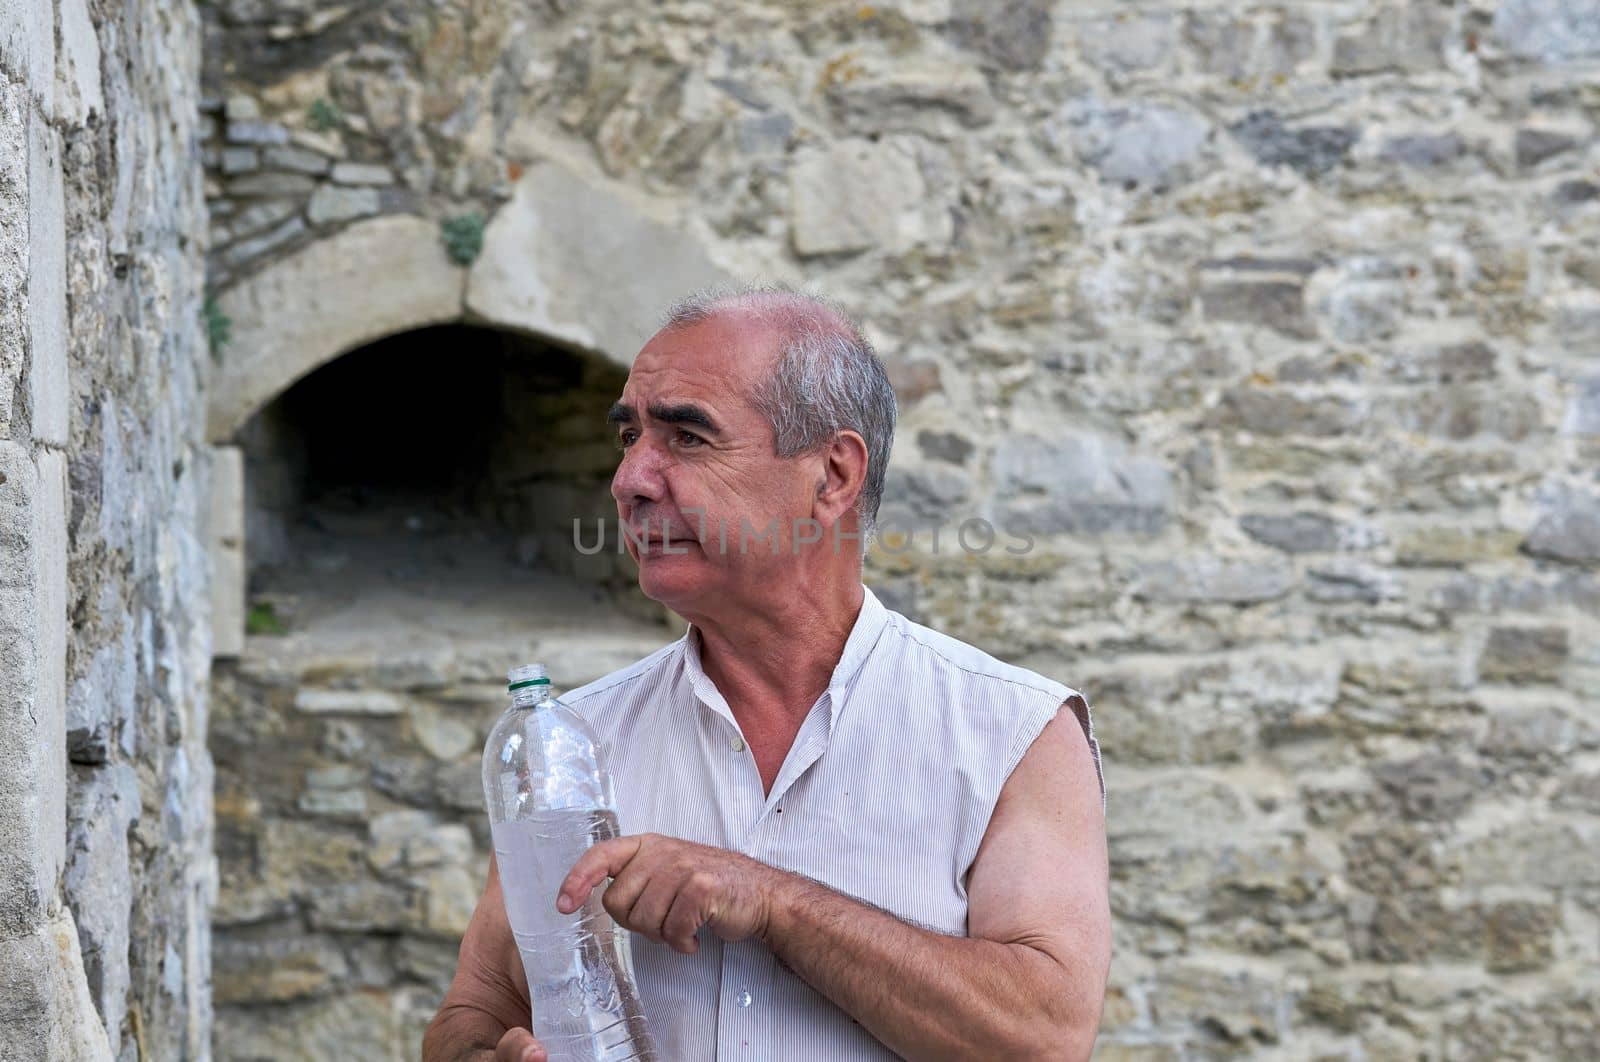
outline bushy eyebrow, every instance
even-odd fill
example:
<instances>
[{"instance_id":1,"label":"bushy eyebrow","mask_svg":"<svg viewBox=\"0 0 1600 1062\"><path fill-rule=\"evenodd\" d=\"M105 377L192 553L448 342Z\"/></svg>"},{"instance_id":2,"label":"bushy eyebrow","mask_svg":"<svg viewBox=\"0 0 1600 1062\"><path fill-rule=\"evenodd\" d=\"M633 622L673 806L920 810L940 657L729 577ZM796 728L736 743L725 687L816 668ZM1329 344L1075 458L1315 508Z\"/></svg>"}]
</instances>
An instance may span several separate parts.
<instances>
[{"instance_id":1,"label":"bushy eyebrow","mask_svg":"<svg viewBox=\"0 0 1600 1062\"><path fill-rule=\"evenodd\" d=\"M720 429L705 409L693 403L666 404L652 403L646 408L650 418L669 424L678 424L694 426L710 434L720 434ZM626 403L616 402L609 410L607 418L608 422L615 425L636 423L638 419L636 408Z\"/></svg>"}]
</instances>

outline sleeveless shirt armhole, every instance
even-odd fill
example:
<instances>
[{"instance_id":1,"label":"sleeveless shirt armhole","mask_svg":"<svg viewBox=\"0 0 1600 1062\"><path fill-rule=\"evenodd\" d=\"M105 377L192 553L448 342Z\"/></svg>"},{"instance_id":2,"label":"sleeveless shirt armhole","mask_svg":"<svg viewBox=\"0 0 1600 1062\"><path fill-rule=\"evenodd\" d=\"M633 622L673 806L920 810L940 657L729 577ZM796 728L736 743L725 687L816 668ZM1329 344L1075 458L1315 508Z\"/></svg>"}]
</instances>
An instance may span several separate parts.
<instances>
[{"instance_id":1,"label":"sleeveless shirt armhole","mask_svg":"<svg viewBox=\"0 0 1600 1062\"><path fill-rule=\"evenodd\" d=\"M1025 714L1008 751L1002 781L1002 786L1044 728L1058 713L1062 705L1061 701L1053 700ZM1100 750L1095 736L1091 711L1084 697L1076 691L1069 690L1064 702L1070 706L1084 734L1093 762L1101 797L1102 811L1106 811L1106 792Z\"/></svg>"}]
</instances>

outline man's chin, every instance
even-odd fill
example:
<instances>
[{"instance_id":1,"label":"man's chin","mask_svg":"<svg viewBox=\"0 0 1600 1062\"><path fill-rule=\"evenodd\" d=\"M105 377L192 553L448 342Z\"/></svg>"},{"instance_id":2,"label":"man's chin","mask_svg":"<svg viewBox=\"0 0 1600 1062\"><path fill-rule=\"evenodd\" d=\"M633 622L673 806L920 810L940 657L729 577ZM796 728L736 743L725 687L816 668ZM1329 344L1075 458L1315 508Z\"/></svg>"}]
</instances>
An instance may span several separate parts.
<instances>
[{"instance_id":1,"label":"man's chin","mask_svg":"<svg viewBox=\"0 0 1600 1062\"><path fill-rule=\"evenodd\" d=\"M671 552L656 550L642 552L637 559L640 590L650 599L672 607L676 602L695 597L704 589L706 578L704 559L697 547L690 545L680 546L674 545Z\"/></svg>"}]
</instances>

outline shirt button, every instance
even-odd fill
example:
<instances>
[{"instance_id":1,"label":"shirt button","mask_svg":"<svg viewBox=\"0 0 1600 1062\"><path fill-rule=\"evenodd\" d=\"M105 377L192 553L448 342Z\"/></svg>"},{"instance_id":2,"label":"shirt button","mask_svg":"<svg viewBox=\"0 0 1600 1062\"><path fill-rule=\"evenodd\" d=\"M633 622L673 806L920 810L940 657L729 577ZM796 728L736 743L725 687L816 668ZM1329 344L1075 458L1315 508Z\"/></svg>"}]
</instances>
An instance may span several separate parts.
<instances>
[{"instance_id":1,"label":"shirt button","mask_svg":"<svg viewBox=\"0 0 1600 1062\"><path fill-rule=\"evenodd\" d=\"M739 994L736 1000L738 1006L742 1008L750 1006L753 1000L752 995L748 989L743 989Z\"/></svg>"},{"instance_id":2,"label":"shirt button","mask_svg":"<svg viewBox=\"0 0 1600 1062\"><path fill-rule=\"evenodd\" d=\"M730 743L732 750L736 752L743 751L745 747L745 744L741 737L735 736Z\"/></svg>"}]
</instances>

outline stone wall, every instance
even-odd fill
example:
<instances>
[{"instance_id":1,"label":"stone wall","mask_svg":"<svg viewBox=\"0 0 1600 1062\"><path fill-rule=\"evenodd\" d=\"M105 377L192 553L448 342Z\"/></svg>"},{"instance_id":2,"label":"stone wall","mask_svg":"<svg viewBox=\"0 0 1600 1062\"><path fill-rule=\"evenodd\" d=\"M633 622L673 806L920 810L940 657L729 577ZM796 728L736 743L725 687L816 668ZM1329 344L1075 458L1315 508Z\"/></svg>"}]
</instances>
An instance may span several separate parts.
<instances>
[{"instance_id":1,"label":"stone wall","mask_svg":"<svg viewBox=\"0 0 1600 1062\"><path fill-rule=\"evenodd\" d=\"M201 520L208 468L201 397L208 362L200 322L206 229L197 143L200 22L187 2L6 1L0 7L0 528L0 903L0 1056L7 1058L205 1058L209 1052L209 913L214 877L210 832L211 776L205 729L210 646Z\"/></svg>"},{"instance_id":2,"label":"stone wall","mask_svg":"<svg viewBox=\"0 0 1600 1062\"><path fill-rule=\"evenodd\" d=\"M531 332L619 299L610 285L688 286L668 259L605 252L620 201L691 243L722 273L812 283L858 311L891 367L903 407L886 517L927 525L905 550L876 552L868 579L907 613L1083 689L1097 710L1107 761L1116 951L1099 1057L1153 1060L1234 1057L1582 1057L1600 1010L1600 731L1591 708L1600 695L1600 140L1600 7L1590 0L1053 3L921 0L868 4L655 4L449 0L315 9L291 0L222 0L207 7L211 276L243 339L227 352L253 400L275 325L304 334L359 303L367 278L317 266L323 251L408 231L413 251L374 260L433 262L441 221L476 214L508 232L560 234L571 274L562 280L544 239L507 242L486 300L444 266L427 281L445 316L514 306ZM358 884L306 904L369 894L336 939L306 943L273 989L275 1011L236 1014L251 1029L297 1012L330 1039L389 1022L394 1052L415 1051L414 1018L447 977L449 918L428 923L429 880L480 871L471 779L400 786L324 726L325 773L274 782L244 774L219 783L236 798L330 807ZM311 670L255 639L225 689L243 725L296 734L306 711L360 716L375 693L398 728L460 678L452 669L405 684L361 657ZM220 858L292 891L294 835ZM980 516L1003 532L987 553L962 550L955 529ZM315 290L323 276L328 300L296 316L271 291ZM574 331L561 339L625 360L623 344ZM402 822L423 847L413 856L381 847ZM390 758L421 763L421 736ZM486 697L493 668L467 669Z\"/></svg>"}]
</instances>

